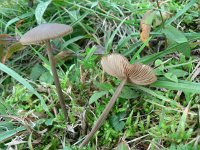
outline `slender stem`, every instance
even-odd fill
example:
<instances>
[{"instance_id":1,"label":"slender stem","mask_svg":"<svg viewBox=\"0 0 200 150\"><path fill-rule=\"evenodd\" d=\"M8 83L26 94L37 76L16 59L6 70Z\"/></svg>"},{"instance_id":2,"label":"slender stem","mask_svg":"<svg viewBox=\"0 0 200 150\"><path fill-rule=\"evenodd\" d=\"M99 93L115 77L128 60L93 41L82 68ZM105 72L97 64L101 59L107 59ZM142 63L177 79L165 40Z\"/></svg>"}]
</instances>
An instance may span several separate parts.
<instances>
[{"instance_id":1,"label":"slender stem","mask_svg":"<svg viewBox=\"0 0 200 150\"><path fill-rule=\"evenodd\" d=\"M156 0L157 6L158 7L161 18L162 22L162 27L164 27L164 20L161 10L158 0Z\"/></svg>"},{"instance_id":2,"label":"slender stem","mask_svg":"<svg viewBox=\"0 0 200 150\"><path fill-rule=\"evenodd\" d=\"M124 79L120 84L113 95L106 107L98 119L90 132L86 137L82 143L81 143L79 147L81 148L82 147L88 143L90 139L96 132L100 127L105 119L106 119L110 111L118 97L122 90L127 80L128 79Z\"/></svg>"},{"instance_id":3,"label":"slender stem","mask_svg":"<svg viewBox=\"0 0 200 150\"><path fill-rule=\"evenodd\" d=\"M54 57L53 57L51 45L49 40L45 42L46 46L47 46L47 50L50 63L53 76L57 92L60 103L60 105L64 114L65 119L67 122L68 118L67 112L64 100L63 95L60 84L58 76L56 69Z\"/></svg>"}]
</instances>

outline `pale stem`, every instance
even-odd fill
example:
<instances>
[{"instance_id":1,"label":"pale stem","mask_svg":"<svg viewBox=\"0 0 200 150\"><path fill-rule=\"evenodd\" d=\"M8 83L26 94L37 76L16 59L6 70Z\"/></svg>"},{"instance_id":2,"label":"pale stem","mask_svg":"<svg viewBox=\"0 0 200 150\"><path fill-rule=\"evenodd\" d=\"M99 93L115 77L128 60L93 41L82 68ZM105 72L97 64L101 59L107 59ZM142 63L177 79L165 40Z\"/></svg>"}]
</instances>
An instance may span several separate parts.
<instances>
[{"instance_id":1,"label":"pale stem","mask_svg":"<svg viewBox=\"0 0 200 150\"><path fill-rule=\"evenodd\" d=\"M100 127L104 121L107 117L109 113L113 106L114 106L115 102L120 94L127 80L128 79L123 79L125 80L122 80L120 84L117 88L115 92L109 102L104 110L98 119L90 132L86 137L82 143L81 143L79 147L81 148L82 147L88 143L90 139L96 132Z\"/></svg>"},{"instance_id":2,"label":"pale stem","mask_svg":"<svg viewBox=\"0 0 200 150\"><path fill-rule=\"evenodd\" d=\"M50 63L51 69L53 76L56 88L57 94L58 94L58 98L60 103L61 108L64 114L65 120L68 121L68 117L66 108L64 100L63 95L60 84L58 76L56 69L54 57L53 57L51 45L49 40L48 39L45 43L47 47L47 50Z\"/></svg>"}]
</instances>

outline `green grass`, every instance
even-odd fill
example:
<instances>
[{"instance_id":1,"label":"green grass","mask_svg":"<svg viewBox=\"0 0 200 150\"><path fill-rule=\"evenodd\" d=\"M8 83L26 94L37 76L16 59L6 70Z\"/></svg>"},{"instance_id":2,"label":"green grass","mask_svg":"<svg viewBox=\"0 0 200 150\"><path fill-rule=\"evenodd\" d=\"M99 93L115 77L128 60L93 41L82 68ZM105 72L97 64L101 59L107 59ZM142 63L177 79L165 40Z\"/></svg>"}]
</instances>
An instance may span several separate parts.
<instances>
[{"instance_id":1,"label":"green grass","mask_svg":"<svg viewBox=\"0 0 200 150\"><path fill-rule=\"evenodd\" d=\"M158 77L158 81L146 87L127 84L124 89L106 121L90 142L84 149L110 149L122 147L134 149L168 149L173 150L192 149L200 149L200 89L199 76L194 76L199 70L199 41L200 37L199 30L198 5L195 0L174 1L169 0L159 10L170 12L172 16L162 24L152 27L150 42L150 47L146 47L146 43L142 43L140 39L140 22L145 12L151 9L158 10L156 2L151 2L144 0L132 1L115 0L111 1L103 0L96 1L88 0L79 0L71 1L67 0L35 1L33 7L29 7L27 0L0 0L0 34L8 34L18 40L25 32L38 25L38 23L53 22L68 24L73 26L74 33L61 39L52 41L55 56L62 51L72 52L57 64L58 71L69 117L67 126L59 104L46 53L44 46L27 46L22 50L14 51L12 56L4 64L0 63L0 149L14 148L19 149L77 149L81 141L90 130L106 106L120 81L106 74L103 83L102 69L99 61L104 54L115 53L121 53L133 62L140 62L150 65L155 68L155 72ZM15 41L5 45L0 44L0 57ZM177 98L177 92L181 90L182 94ZM123 141L120 145L121 138Z\"/></svg>"}]
</instances>

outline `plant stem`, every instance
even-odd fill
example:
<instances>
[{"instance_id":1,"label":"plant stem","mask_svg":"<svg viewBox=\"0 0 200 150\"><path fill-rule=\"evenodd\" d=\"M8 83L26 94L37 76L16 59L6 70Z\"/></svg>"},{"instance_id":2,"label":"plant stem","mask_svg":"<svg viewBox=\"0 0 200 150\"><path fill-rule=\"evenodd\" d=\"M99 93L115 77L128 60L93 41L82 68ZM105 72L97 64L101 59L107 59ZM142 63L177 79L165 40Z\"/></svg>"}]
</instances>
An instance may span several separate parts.
<instances>
[{"instance_id":1,"label":"plant stem","mask_svg":"<svg viewBox=\"0 0 200 150\"><path fill-rule=\"evenodd\" d=\"M56 69L54 57L53 57L51 45L49 40L45 42L46 46L47 46L47 50L49 59L52 72L56 88L57 94L58 94L58 98L60 102L60 105L64 114L65 120L68 121L68 117L66 108L64 100L63 95L60 84L58 76Z\"/></svg>"},{"instance_id":2,"label":"plant stem","mask_svg":"<svg viewBox=\"0 0 200 150\"><path fill-rule=\"evenodd\" d=\"M127 80L128 79L124 79L120 84L113 95L106 107L98 119L90 132L86 137L82 143L81 143L79 147L81 148L82 147L88 143L90 139L96 132L100 127L105 119L106 119L110 111L118 97L122 90Z\"/></svg>"},{"instance_id":3,"label":"plant stem","mask_svg":"<svg viewBox=\"0 0 200 150\"><path fill-rule=\"evenodd\" d=\"M163 17L160 6L158 0L156 0L157 7L158 7L161 18L162 22L162 27L164 27L164 21Z\"/></svg>"}]
</instances>

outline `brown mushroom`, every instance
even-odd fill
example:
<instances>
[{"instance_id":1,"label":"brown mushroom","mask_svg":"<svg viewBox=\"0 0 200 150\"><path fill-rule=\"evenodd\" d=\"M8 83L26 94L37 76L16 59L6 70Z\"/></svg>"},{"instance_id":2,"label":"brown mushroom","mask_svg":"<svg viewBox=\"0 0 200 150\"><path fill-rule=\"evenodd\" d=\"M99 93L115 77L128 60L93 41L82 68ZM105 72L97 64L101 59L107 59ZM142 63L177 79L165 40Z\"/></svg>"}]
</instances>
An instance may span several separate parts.
<instances>
[{"instance_id":1,"label":"brown mushroom","mask_svg":"<svg viewBox=\"0 0 200 150\"><path fill-rule=\"evenodd\" d=\"M45 43L47 47L47 50L50 63L52 72L54 79L55 84L57 92L61 107L65 117L66 121L68 120L68 117L66 108L59 80L55 65L55 61L53 57L51 43L50 45L50 40L53 39L60 38L71 33L73 30L71 26L62 24L54 23L45 23L47 24L42 24L32 29L26 33L21 37L20 42L24 45L36 44Z\"/></svg>"},{"instance_id":2,"label":"brown mushroom","mask_svg":"<svg viewBox=\"0 0 200 150\"><path fill-rule=\"evenodd\" d=\"M133 83L139 85L147 85L152 83L156 81L157 79L156 75L153 73L153 69L149 66L141 64L130 64L128 60L123 56L119 54L112 54L102 58L101 63L103 70L109 74L122 80L120 84L117 88L115 92L104 110L96 122L89 134L88 134L84 140L80 145L80 147L82 147L88 143L90 139L96 132L99 129L103 122L106 118L114 104L122 90L126 82Z\"/></svg>"}]
</instances>

